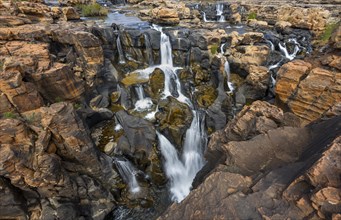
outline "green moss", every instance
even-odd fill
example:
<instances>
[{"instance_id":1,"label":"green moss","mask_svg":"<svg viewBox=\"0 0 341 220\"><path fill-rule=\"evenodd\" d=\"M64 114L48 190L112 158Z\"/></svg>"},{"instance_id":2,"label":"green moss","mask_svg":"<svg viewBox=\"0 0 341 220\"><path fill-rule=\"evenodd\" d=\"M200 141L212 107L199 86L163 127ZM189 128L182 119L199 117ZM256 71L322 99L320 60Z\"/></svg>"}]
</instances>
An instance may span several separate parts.
<instances>
[{"instance_id":1,"label":"green moss","mask_svg":"<svg viewBox=\"0 0 341 220\"><path fill-rule=\"evenodd\" d=\"M212 44L210 50L212 55L215 55L217 53L218 49L218 45L217 44L213 44L213 46Z\"/></svg>"},{"instance_id":2,"label":"green moss","mask_svg":"<svg viewBox=\"0 0 341 220\"><path fill-rule=\"evenodd\" d=\"M323 34L321 36L321 40L324 41L328 41L330 38L335 29L339 26L338 25L337 23L329 23L331 24L327 24Z\"/></svg>"},{"instance_id":3,"label":"green moss","mask_svg":"<svg viewBox=\"0 0 341 220\"><path fill-rule=\"evenodd\" d=\"M86 5L77 5L77 9L78 7L81 11L81 15L87 17L102 16L106 16L108 13L108 9L104 7L97 3L92 3L94 4Z\"/></svg>"},{"instance_id":4,"label":"green moss","mask_svg":"<svg viewBox=\"0 0 341 220\"><path fill-rule=\"evenodd\" d=\"M257 17L257 13L255 12L250 12L248 15L248 19L256 19Z\"/></svg>"},{"instance_id":5,"label":"green moss","mask_svg":"<svg viewBox=\"0 0 341 220\"><path fill-rule=\"evenodd\" d=\"M79 103L74 103L73 105L75 110L78 110L83 106Z\"/></svg>"},{"instance_id":6,"label":"green moss","mask_svg":"<svg viewBox=\"0 0 341 220\"><path fill-rule=\"evenodd\" d=\"M4 62L0 60L0 71L3 71Z\"/></svg>"},{"instance_id":7,"label":"green moss","mask_svg":"<svg viewBox=\"0 0 341 220\"><path fill-rule=\"evenodd\" d=\"M58 96L58 97L55 98L55 101L56 103L63 102L63 99L62 98Z\"/></svg>"},{"instance_id":8,"label":"green moss","mask_svg":"<svg viewBox=\"0 0 341 220\"><path fill-rule=\"evenodd\" d=\"M16 115L12 112L5 112L4 114L3 112L3 117L8 119L12 119L16 118Z\"/></svg>"}]
</instances>

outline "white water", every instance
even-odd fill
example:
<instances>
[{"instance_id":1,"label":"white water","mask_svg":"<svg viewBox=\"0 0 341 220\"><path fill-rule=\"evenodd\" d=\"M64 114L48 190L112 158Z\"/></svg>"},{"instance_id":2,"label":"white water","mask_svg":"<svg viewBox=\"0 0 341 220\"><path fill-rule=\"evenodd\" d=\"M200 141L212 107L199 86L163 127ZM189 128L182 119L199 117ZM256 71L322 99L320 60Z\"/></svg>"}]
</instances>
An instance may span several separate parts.
<instances>
[{"instance_id":1,"label":"white water","mask_svg":"<svg viewBox=\"0 0 341 220\"><path fill-rule=\"evenodd\" d=\"M188 104L190 106L192 105L190 100L182 93L181 88L181 84L176 72L176 71L181 68L175 67L173 66L172 49L170 40L169 36L164 33L161 27L154 25L153 24L153 28L161 33L160 45L161 63L159 67L161 69L162 69L165 75L165 79L163 97L165 98L169 96L172 96L173 87L172 83L172 79L175 82L176 86L176 90L178 95L177 100L184 103Z\"/></svg>"},{"instance_id":2,"label":"white water","mask_svg":"<svg viewBox=\"0 0 341 220\"><path fill-rule=\"evenodd\" d=\"M114 128L114 129L116 132L121 130L124 128L120 125L122 124L117 123L115 127Z\"/></svg>"},{"instance_id":3,"label":"white water","mask_svg":"<svg viewBox=\"0 0 341 220\"><path fill-rule=\"evenodd\" d=\"M218 18L218 20L216 21L221 22L225 22L225 18L223 14L224 5L222 4L217 4L216 7L216 13L217 11L216 15Z\"/></svg>"},{"instance_id":4,"label":"white water","mask_svg":"<svg viewBox=\"0 0 341 220\"><path fill-rule=\"evenodd\" d=\"M275 47L273 43L271 43L273 42L269 40L265 40L270 44L271 51L274 51L275 49Z\"/></svg>"},{"instance_id":5,"label":"white water","mask_svg":"<svg viewBox=\"0 0 341 220\"><path fill-rule=\"evenodd\" d=\"M121 43L120 37L118 34L116 41L117 48L119 55L119 62L120 64L124 64L125 63L125 59Z\"/></svg>"},{"instance_id":6,"label":"white water","mask_svg":"<svg viewBox=\"0 0 341 220\"><path fill-rule=\"evenodd\" d=\"M176 150L174 146L170 143L168 139L158 132L157 134L160 144L161 153L165 159L164 166L165 171L167 176L170 180L170 191L172 195L172 200L177 202L181 202L190 192L193 180L196 174L204 165L204 161L202 153L206 145L206 141L204 130L204 124L200 117L198 112L194 111L192 112L194 117L190 127L187 131L186 134L184 146L183 153L180 159Z\"/></svg>"},{"instance_id":7,"label":"white water","mask_svg":"<svg viewBox=\"0 0 341 220\"><path fill-rule=\"evenodd\" d=\"M226 44L227 43L222 43L224 44L221 44L220 48L221 54L223 54L224 56L225 50L224 52L224 47Z\"/></svg>"},{"instance_id":8,"label":"white water","mask_svg":"<svg viewBox=\"0 0 341 220\"><path fill-rule=\"evenodd\" d=\"M153 54L152 48L149 37L145 32L144 37L145 43L147 55L148 59L149 65L150 66L154 65Z\"/></svg>"},{"instance_id":9,"label":"white water","mask_svg":"<svg viewBox=\"0 0 341 220\"><path fill-rule=\"evenodd\" d=\"M203 12L203 20L204 22L208 22L207 17L206 19L206 14L207 13Z\"/></svg>"},{"instance_id":10,"label":"white water","mask_svg":"<svg viewBox=\"0 0 341 220\"><path fill-rule=\"evenodd\" d=\"M228 61L226 59L224 66L224 70L226 74L227 78L227 84L230 91L228 92L231 93L236 89L233 87L233 83L230 80L230 74L231 76L230 70L230 66Z\"/></svg>"},{"instance_id":11,"label":"white water","mask_svg":"<svg viewBox=\"0 0 341 220\"><path fill-rule=\"evenodd\" d=\"M140 191L140 187L138 183L136 178L137 170L132 164L131 162L127 160L123 160L115 159L114 163L115 163L118 170L120 174L123 179L128 185L131 193L136 193Z\"/></svg>"},{"instance_id":12,"label":"white water","mask_svg":"<svg viewBox=\"0 0 341 220\"><path fill-rule=\"evenodd\" d=\"M146 98L144 92L142 85L138 85L135 89L138 97L138 101L135 104L135 110L140 112L145 111L151 108L153 104L151 98Z\"/></svg>"},{"instance_id":13,"label":"white water","mask_svg":"<svg viewBox=\"0 0 341 220\"><path fill-rule=\"evenodd\" d=\"M292 42L295 44L294 50L295 51L291 54L290 55L286 47L286 45L284 42L284 46L280 43L279 42L279 47L282 52L287 59L292 60L296 57L297 53L300 51L299 47L299 43L294 39L290 39L287 41Z\"/></svg>"}]
</instances>

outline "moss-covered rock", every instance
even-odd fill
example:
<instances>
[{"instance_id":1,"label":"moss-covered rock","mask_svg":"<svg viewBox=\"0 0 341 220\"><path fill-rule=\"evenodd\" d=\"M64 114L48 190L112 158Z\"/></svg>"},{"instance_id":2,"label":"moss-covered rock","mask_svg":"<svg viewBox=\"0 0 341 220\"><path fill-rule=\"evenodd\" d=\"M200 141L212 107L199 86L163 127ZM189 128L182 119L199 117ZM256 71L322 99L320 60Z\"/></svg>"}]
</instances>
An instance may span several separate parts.
<instances>
[{"instance_id":1,"label":"moss-covered rock","mask_svg":"<svg viewBox=\"0 0 341 220\"><path fill-rule=\"evenodd\" d=\"M198 105L202 108L206 108L212 105L217 97L218 93L214 87L206 85L200 85L202 86L197 86L196 89L195 95Z\"/></svg>"},{"instance_id":2,"label":"moss-covered rock","mask_svg":"<svg viewBox=\"0 0 341 220\"><path fill-rule=\"evenodd\" d=\"M152 72L152 73L149 78L149 87L147 93L154 99L159 99L160 96L163 91L164 87L165 78L164 73L161 69L157 68Z\"/></svg>"}]
</instances>

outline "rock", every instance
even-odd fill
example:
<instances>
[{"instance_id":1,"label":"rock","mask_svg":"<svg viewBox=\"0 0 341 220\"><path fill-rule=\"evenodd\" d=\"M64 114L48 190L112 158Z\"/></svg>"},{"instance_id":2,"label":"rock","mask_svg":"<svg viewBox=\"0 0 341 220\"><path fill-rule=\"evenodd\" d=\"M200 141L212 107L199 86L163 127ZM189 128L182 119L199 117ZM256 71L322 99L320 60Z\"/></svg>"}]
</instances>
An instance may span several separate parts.
<instances>
[{"instance_id":1,"label":"rock","mask_svg":"<svg viewBox=\"0 0 341 220\"><path fill-rule=\"evenodd\" d=\"M149 95L154 99L159 99L160 97L160 96L164 90L164 86L165 80L164 72L161 69L157 68L150 74L149 81L149 87L147 88L150 88L148 92Z\"/></svg>"},{"instance_id":2,"label":"rock","mask_svg":"<svg viewBox=\"0 0 341 220\"><path fill-rule=\"evenodd\" d=\"M9 104L7 100L20 112L23 112L36 109L44 105L42 97L39 94L32 83L27 82L23 82L21 74L17 71L5 71L0 76L0 92L6 95L6 99L4 96L1 101L7 102L8 107L3 110L9 109Z\"/></svg>"},{"instance_id":3,"label":"rock","mask_svg":"<svg viewBox=\"0 0 341 220\"><path fill-rule=\"evenodd\" d=\"M259 32L248 32L244 34L241 37L241 42L239 43L246 45L252 45L256 43L260 43L260 42L264 41L264 34Z\"/></svg>"},{"instance_id":4,"label":"rock","mask_svg":"<svg viewBox=\"0 0 341 220\"><path fill-rule=\"evenodd\" d=\"M107 97L104 97L103 95L99 95L97 96L90 101L90 106L92 109L105 108L109 106L109 102Z\"/></svg>"},{"instance_id":5,"label":"rock","mask_svg":"<svg viewBox=\"0 0 341 220\"><path fill-rule=\"evenodd\" d=\"M156 113L155 117L159 122L160 126L160 130L167 138L169 140L177 147L182 146L182 142L183 136L190 125L193 117L190 108L185 104L180 102L176 99L172 97L167 97L167 99L159 101L159 112Z\"/></svg>"},{"instance_id":6,"label":"rock","mask_svg":"<svg viewBox=\"0 0 341 220\"><path fill-rule=\"evenodd\" d=\"M22 114L30 124L24 124L22 120L10 119L1 119L0 127L0 156L0 163L4 165L0 172L1 179L5 176L10 182L10 187L15 187L16 191L25 197L21 207L30 206L33 210L29 212L25 211L24 220L26 215L31 218L69 218L67 217L78 218L86 216L90 218L103 218L114 206L113 199L110 190L117 175L113 169L111 159L97 150L89 136L86 128L73 109L72 105L64 103L59 103ZM14 194L6 194L8 199ZM85 202L80 205L79 201ZM19 208L17 214L21 213Z\"/></svg>"},{"instance_id":7,"label":"rock","mask_svg":"<svg viewBox=\"0 0 341 220\"><path fill-rule=\"evenodd\" d=\"M105 145L104 150L104 152L109 155L112 153L117 146L117 143L115 142L109 142Z\"/></svg>"},{"instance_id":8,"label":"rock","mask_svg":"<svg viewBox=\"0 0 341 220\"><path fill-rule=\"evenodd\" d=\"M159 7L160 8L155 8L151 11L153 24L154 23L168 25L177 25L180 21L178 12L174 9Z\"/></svg>"},{"instance_id":9,"label":"rock","mask_svg":"<svg viewBox=\"0 0 341 220\"><path fill-rule=\"evenodd\" d=\"M31 20L27 19L28 18L23 18L15 16L0 16L0 27L9 27L18 26L26 24L28 24L32 23Z\"/></svg>"},{"instance_id":10,"label":"rock","mask_svg":"<svg viewBox=\"0 0 341 220\"><path fill-rule=\"evenodd\" d=\"M277 20L280 21L284 21L292 23L292 27L306 29L319 32L323 31L326 25L327 21L330 16L330 15L329 11L319 8L308 8L294 7L287 5L283 5L285 6L280 7L278 11L278 15Z\"/></svg>"},{"instance_id":11,"label":"rock","mask_svg":"<svg viewBox=\"0 0 341 220\"><path fill-rule=\"evenodd\" d=\"M319 118L330 108L341 101L340 90L339 85L341 81L340 74L336 72L332 72L328 70L317 67L312 69L311 64L301 61L293 61L282 66L278 73L276 86L277 100L280 104L284 104L295 114L302 120L302 124L305 125Z\"/></svg>"},{"instance_id":12,"label":"rock","mask_svg":"<svg viewBox=\"0 0 341 220\"><path fill-rule=\"evenodd\" d=\"M278 21L277 23L276 21L275 27L276 27L283 30L286 28L290 27L293 25L289 22L285 21Z\"/></svg>"},{"instance_id":13,"label":"rock","mask_svg":"<svg viewBox=\"0 0 341 220\"><path fill-rule=\"evenodd\" d=\"M341 49L341 25L339 24L335 31L333 33L331 37L331 41L333 45L333 47L337 49Z\"/></svg>"},{"instance_id":14,"label":"rock","mask_svg":"<svg viewBox=\"0 0 341 220\"><path fill-rule=\"evenodd\" d=\"M66 7L62 8L62 13L63 11L64 18L66 21L73 20L78 20L80 19L80 15L78 13L75 9L76 8L70 7Z\"/></svg>"},{"instance_id":15,"label":"rock","mask_svg":"<svg viewBox=\"0 0 341 220\"><path fill-rule=\"evenodd\" d=\"M43 97L52 102L78 99L85 92L84 83L77 77L74 74L68 65L58 63L54 63L56 64L50 69L46 71L40 73L32 74L33 79Z\"/></svg>"},{"instance_id":16,"label":"rock","mask_svg":"<svg viewBox=\"0 0 341 220\"><path fill-rule=\"evenodd\" d=\"M270 130L267 135L261 134L248 141L240 142L230 142L225 146L229 150L225 154L231 158L226 161L226 165L219 165L208 174L206 179L196 188L179 204L173 204L157 219L278 219L288 218L297 219L303 219L309 216L317 219L327 216L336 216L340 207L340 189L331 184L340 181L339 175L340 171L338 164L340 155L337 151L341 149L339 143L341 116L306 128L297 128L287 127ZM334 171L326 171L328 174L327 178L315 178L320 181L318 186L311 183L309 179L314 176L310 168L312 164L323 172L323 167L333 166ZM330 164L320 167L316 161L318 157ZM325 154L321 155L321 151L328 148L333 150ZM242 147L248 147L257 149L247 150ZM269 138L269 143L260 143ZM246 168L243 162L250 163ZM273 153L267 152L270 148ZM337 175L328 175L333 172ZM259 146L255 143L259 141ZM239 146L231 147L235 144ZM241 156L236 159L236 155ZM281 153L278 151L286 151ZM213 206L207 204L214 204Z\"/></svg>"},{"instance_id":17,"label":"rock","mask_svg":"<svg viewBox=\"0 0 341 220\"><path fill-rule=\"evenodd\" d=\"M248 23L249 26L254 27L261 27L263 28L268 26L268 23L265 21L261 21L254 19L249 19L247 23Z\"/></svg>"},{"instance_id":18,"label":"rock","mask_svg":"<svg viewBox=\"0 0 341 220\"><path fill-rule=\"evenodd\" d=\"M248 100L254 100L261 99L266 96L266 94L268 87L270 78L270 74L267 67L261 66L257 66L251 65L248 70L249 74L246 78L245 82L241 85L238 88L238 92L243 94L244 97Z\"/></svg>"}]
</instances>

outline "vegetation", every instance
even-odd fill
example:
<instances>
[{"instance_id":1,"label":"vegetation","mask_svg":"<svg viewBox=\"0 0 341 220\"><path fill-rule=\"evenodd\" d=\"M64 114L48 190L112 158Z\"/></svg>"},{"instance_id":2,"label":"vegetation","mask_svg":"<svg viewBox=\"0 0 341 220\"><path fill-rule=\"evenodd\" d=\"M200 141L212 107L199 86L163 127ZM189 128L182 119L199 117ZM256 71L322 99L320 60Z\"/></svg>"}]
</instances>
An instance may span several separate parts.
<instances>
[{"instance_id":1,"label":"vegetation","mask_svg":"<svg viewBox=\"0 0 341 220\"><path fill-rule=\"evenodd\" d=\"M79 8L81 11L81 15L87 17L102 16L106 16L108 13L108 9L104 7L97 3L92 3L94 4L86 5L78 5L77 8Z\"/></svg>"},{"instance_id":2,"label":"vegetation","mask_svg":"<svg viewBox=\"0 0 341 220\"><path fill-rule=\"evenodd\" d=\"M0 71L2 71L3 70L4 62L0 60Z\"/></svg>"},{"instance_id":3,"label":"vegetation","mask_svg":"<svg viewBox=\"0 0 341 220\"><path fill-rule=\"evenodd\" d=\"M3 117L9 119L17 118L16 117L16 115L12 112L5 112L4 114L3 112Z\"/></svg>"},{"instance_id":4,"label":"vegetation","mask_svg":"<svg viewBox=\"0 0 341 220\"><path fill-rule=\"evenodd\" d=\"M255 12L250 12L248 15L248 19L256 19L257 17L257 13Z\"/></svg>"},{"instance_id":5,"label":"vegetation","mask_svg":"<svg viewBox=\"0 0 341 220\"><path fill-rule=\"evenodd\" d=\"M61 98L61 97L57 96L55 99L56 104L57 103L65 101Z\"/></svg>"},{"instance_id":6,"label":"vegetation","mask_svg":"<svg viewBox=\"0 0 341 220\"><path fill-rule=\"evenodd\" d=\"M74 103L73 105L75 110L78 110L83 106L79 103Z\"/></svg>"},{"instance_id":7,"label":"vegetation","mask_svg":"<svg viewBox=\"0 0 341 220\"><path fill-rule=\"evenodd\" d=\"M334 31L338 26L338 24L336 23L329 23L331 24L327 24L323 34L322 33L321 40L324 41L328 41Z\"/></svg>"},{"instance_id":8,"label":"vegetation","mask_svg":"<svg viewBox=\"0 0 341 220\"><path fill-rule=\"evenodd\" d=\"M213 46L212 44L210 50L212 55L215 55L218 51L218 45L217 44L213 44Z\"/></svg>"}]
</instances>

